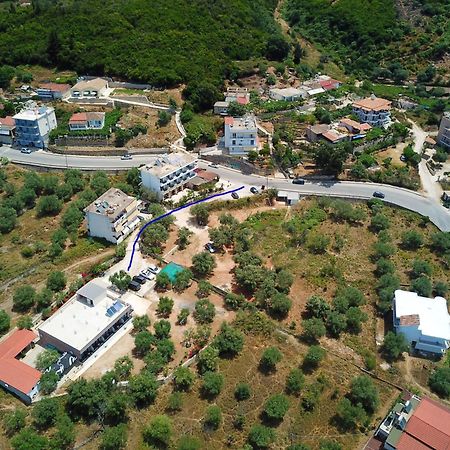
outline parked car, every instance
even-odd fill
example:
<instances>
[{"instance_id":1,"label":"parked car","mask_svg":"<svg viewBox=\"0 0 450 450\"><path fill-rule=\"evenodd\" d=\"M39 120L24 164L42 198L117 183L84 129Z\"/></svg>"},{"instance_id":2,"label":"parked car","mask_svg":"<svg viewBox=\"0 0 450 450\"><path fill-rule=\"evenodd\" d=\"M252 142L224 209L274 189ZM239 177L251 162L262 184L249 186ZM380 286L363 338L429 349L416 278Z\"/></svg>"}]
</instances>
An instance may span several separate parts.
<instances>
[{"instance_id":1,"label":"parked car","mask_svg":"<svg viewBox=\"0 0 450 450\"><path fill-rule=\"evenodd\" d=\"M132 159L132 155L130 154L125 154L121 156L121 160L130 160Z\"/></svg>"},{"instance_id":2,"label":"parked car","mask_svg":"<svg viewBox=\"0 0 450 450\"><path fill-rule=\"evenodd\" d=\"M402 162L406 162L406 157L403 153L400 157L400 159Z\"/></svg>"},{"instance_id":3,"label":"parked car","mask_svg":"<svg viewBox=\"0 0 450 450\"><path fill-rule=\"evenodd\" d=\"M131 281L128 286L129 289L135 291L139 291L141 288L141 284L135 281Z\"/></svg>"},{"instance_id":4,"label":"parked car","mask_svg":"<svg viewBox=\"0 0 450 450\"><path fill-rule=\"evenodd\" d=\"M155 278L155 274L148 268L143 270L140 273L140 275L150 281L154 280Z\"/></svg>"},{"instance_id":5,"label":"parked car","mask_svg":"<svg viewBox=\"0 0 450 450\"><path fill-rule=\"evenodd\" d=\"M146 278L141 275L137 275L132 278L132 281L138 282L140 284L144 284L147 280Z\"/></svg>"},{"instance_id":6,"label":"parked car","mask_svg":"<svg viewBox=\"0 0 450 450\"><path fill-rule=\"evenodd\" d=\"M148 270L154 274L156 275L157 274L161 271L161 269L155 265L154 264L150 264L148 267Z\"/></svg>"},{"instance_id":7,"label":"parked car","mask_svg":"<svg viewBox=\"0 0 450 450\"><path fill-rule=\"evenodd\" d=\"M303 185L305 184L305 180L301 178L297 178L293 179L292 183L294 184Z\"/></svg>"},{"instance_id":8,"label":"parked car","mask_svg":"<svg viewBox=\"0 0 450 450\"><path fill-rule=\"evenodd\" d=\"M218 168L218 165L214 163L212 163L208 165L210 166L208 167L217 168Z\"/></svg>"},{"instance_id":9,"label":"parked car","mask_svg":"<svg viewBox=\"0 0 450 450\"><path fill-rule=\"evenodd\" d=\"M385 194L379 191L376 191L373 193L373 197L384 199L385 198Z\"/></svg>"},{"instance_id":10,"label":"parked car","mask_svg":"<svg viewBox=\"0 0 450 450\"><path fill-rule=\"evenodd\" d=\"M239 195L235 192L232 192L231 195L233 199L239 199Z\"/></svg>"},{"instance_id":11,"label":"parked car","mask_svg":"<svg viewBox=\"0 0 450 450\"><path fill-rule=\"evenodd\" d=\"M27 154L31 154L32 153L31 149L27 148L22 148L21 151L21 153Z\"/></svg>"},{"instance_id":12,"label":"parked car","mask_svg":"<svg viewBox=\"0 0 450 450\"><path fill-rule=\"evenodd\" d=\"M210 242L206 244L205 245L205 249L211 253L215 253L215 249L212 243Z\"/></svg>"},{"instance_id":13,"label":"parked car","mask_svg":"<svg viewBox=\"0 0 450 450\"><path fill-rule=\"evenodd\" d=\"M258 191L256 187L251 187L250 190L251 193L256 194L258 193Z\"/></svg>"}]
</instances>

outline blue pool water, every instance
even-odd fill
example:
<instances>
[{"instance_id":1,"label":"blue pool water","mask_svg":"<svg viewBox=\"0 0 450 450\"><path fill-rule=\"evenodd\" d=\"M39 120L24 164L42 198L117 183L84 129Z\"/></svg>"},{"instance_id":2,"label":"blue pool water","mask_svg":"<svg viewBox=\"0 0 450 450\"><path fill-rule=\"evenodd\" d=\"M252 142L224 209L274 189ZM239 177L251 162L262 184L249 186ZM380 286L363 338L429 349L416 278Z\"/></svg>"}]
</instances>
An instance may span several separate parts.
<instances>
[{"instance_id":1,"label":"blue pool water","mask_svg":"<svg viewBox=\"0 0 450 450\"><path fill-rule=\"evenodd\" d=\"M165 266L161 271L161 273L166 273L168 276L172 284L175 281L176 275L184 270L184 267L175 263L171 262Z\"/></svg>"}]
</instances>

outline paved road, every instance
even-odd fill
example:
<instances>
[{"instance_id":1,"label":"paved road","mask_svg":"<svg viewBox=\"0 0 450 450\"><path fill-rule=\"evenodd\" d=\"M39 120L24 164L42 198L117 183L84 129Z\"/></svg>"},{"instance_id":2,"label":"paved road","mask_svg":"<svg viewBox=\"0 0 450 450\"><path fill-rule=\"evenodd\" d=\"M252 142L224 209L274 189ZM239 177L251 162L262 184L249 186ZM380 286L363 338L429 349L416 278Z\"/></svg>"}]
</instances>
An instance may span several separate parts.
<instances>
[{"instance_id":1,"label":"paved road","mask_svg":"<svg viewBox=\"0 0 450 450\"><path fill-rule=\"evenodd\" d=\"M216 172L224 179L228 180L235 185L252 185L258 187L263 185L282 190L293 191L303 195L318 195L367 199L371 198L374 191L382 191L385 195L385 201L429 217L432 222L439 228L444 231L450 231L450 212L435 201L413 191L393 186L371 183L347 182L308 182L304 185L295 185L289 180L277 180L255 175L244 175L239 172L221 167L211 169ZM208 167L204 161L200 162L200 167Z\"/></svg>"},{"instance_id":2,"label":"paved road","mask_svg":"<svg viewBox=\"0 0 450 450\"><path fill-rule=\"evenodd\" d=\"M77 168L85 170L125 170L153 162L159 155L134 155L131 160L121 160L121 156L97 156L99 157L85 156L61 155L40 150L32 152L31 154L22 154L19 150L11 148L3 145L0 149L0 156L7 157L11 162L33 166L45 167L53 169Z\"/></svg>"}]
</instances>

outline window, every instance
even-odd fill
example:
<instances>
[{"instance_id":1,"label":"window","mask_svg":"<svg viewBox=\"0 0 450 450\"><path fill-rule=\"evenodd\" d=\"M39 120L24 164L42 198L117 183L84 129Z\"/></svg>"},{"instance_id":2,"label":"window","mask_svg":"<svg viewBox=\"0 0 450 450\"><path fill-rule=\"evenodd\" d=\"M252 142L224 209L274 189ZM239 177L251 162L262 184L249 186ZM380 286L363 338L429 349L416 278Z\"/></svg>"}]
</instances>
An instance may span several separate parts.
<instances>
[{"instance_id":1,"label":"window","mask_svg":"<svg viewBox=\"0 0 450 450\"><path fill-rule=\"evenodd\" d=\"M234 138L236 138L236 133L233 133L232 136Z\"/></svg>"},{"instance_id":2,"label":"window","mask_svg":"<svg viewBox=\"0 0 450 450\"><path fill-rule=\"evenodd\" d=\"M254 140L253 139L250 141L252 146L253 144L254 146Z\"/></svg>"},{"instance_id":3,"label":"window","mask_svg":"<svg viewBox=\"0 0 450 450\"><path fill-rule=\"evenodd\" d=\"M236 145L236 140L233 140L232 143L232 145Z\"/></svg>"}]
</instances>

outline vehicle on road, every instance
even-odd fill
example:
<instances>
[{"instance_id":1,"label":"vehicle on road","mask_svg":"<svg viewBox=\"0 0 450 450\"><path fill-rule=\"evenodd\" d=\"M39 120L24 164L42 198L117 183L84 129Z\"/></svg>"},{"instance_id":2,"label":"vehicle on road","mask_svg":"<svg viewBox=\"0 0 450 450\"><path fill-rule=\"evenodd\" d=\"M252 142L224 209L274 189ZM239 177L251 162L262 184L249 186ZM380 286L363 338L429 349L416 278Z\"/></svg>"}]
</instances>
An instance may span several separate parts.
<instances>
[{"instance_id":1,"label":"vehicle on road","mask_svg":"<svg viewBox=\"0 0 450 450\"><path fill-rule=\"evenodd\" d=\"M294 184L303 185L305 184L305 180L301 178L297 178L293 179L292 183Z\"/></svg>"},{"instance_id":2,"label":"vehicle on road","mask_svg":"<svg viewBox=\"0 0 450 450\"><path fill-rule=\"evenodd\" d=\"M258 193L258 191L256 187L251 187L250 190L251 193L256 194Z\"/></svg>"},{"instance_id":3,"label":"vehicle on road","mask_svg":"<svg viewBox=\"0 0 450 450\"><path fill-rule=\"evenodd\" d=\"M215 253L215 249L212 243L210 242L206 244L205 245L205 249L211 253Z\"/></svg>"},{"instance_id":4,"label":"vehicle on road","mask_svg":"<svg viewBox=\"0 0 450 450\"><path fill-rule=\"evenodd\" d=\"M218 165L214 163L212 163L208 165L210 166L208 167L217 168L218 168Z\"/></svg>"},{"instance_id":5,"label":"vehicle on road","mask_svg":"<svg viewBox=\"0 0 450 450\"><path fill-rule=\"evenodd\" d=\"M373 194L373 197L380 198L380 199L384 199L385 198L385 194L379 191L375 191Z\"/></svg>"},{"instance_id":6,"label":"vehicle on road","mask_svg":"<svg viewBox=\"0 0 450 450\"><path fill-rule=\"evenodd\" d=\"M32 153L31 149L27 148L21 148L21 153L27 154L31 154Z\"/></svg>"},{"instance_id":7,"label":"vehicle on road","mask_svg":"<svg viewBox=\"0 0 450 450\"><path fill-rule=\"evenodd\" d=\"M150 264L148 267L148 270L154 274L156 275L157 274L161 271L161 269L155 265L154 264Z\"/></svg>"},{"instance_id":8,"label":"vehicle on road","mask_svg":"<svg viewBox=\"0 0 450 450\"><path fill-rule=\"evenodd\" d=\"M139 291L141 288L141 284L135 281L131 281L128 286L129 289L135 291Z\"/></svg>"},{"instance_id":9,"label":"vehicle on road","mask_svg":"<svg viewBox=\"0 0 450 450\"><path fill-rule=\"evenodd\" d=\"M139 282L137 283L142 284L146 283L147 279L141 275L137 275L132 278L132 281Z\"/></svg>"},{"instance_id":10,"label":"vehicle on road","mask_svg":"<svg viewBox=\"0 0 450 450\"><path fill-rule=\"evenodd\" d=\"M155 274L148 268L146 269L145 269L140 272L140 276L141 276L148 280L149 281L151 281L155 279Z\"/></svg>"},{"instance_id":11,"label":"vehicle on road","mask_svg":"<svg viewBox=\"0 0 450 450\"><path fill-rule=\"evenodd\" d=\"M132 159L132 155L130 154L125 154L121 156L121 160L130 160Z\"/></svg>"},{"instance_id":12,"label":"vehicle on road","mask_svg":"<svg viewBox=\"0 0 450 450\"><path fill-rule=\"evenodd\" d=\"M235 192L232 192L231 195L233 199L239 199L239 195Z\"/></svg>"}]
</instances>

